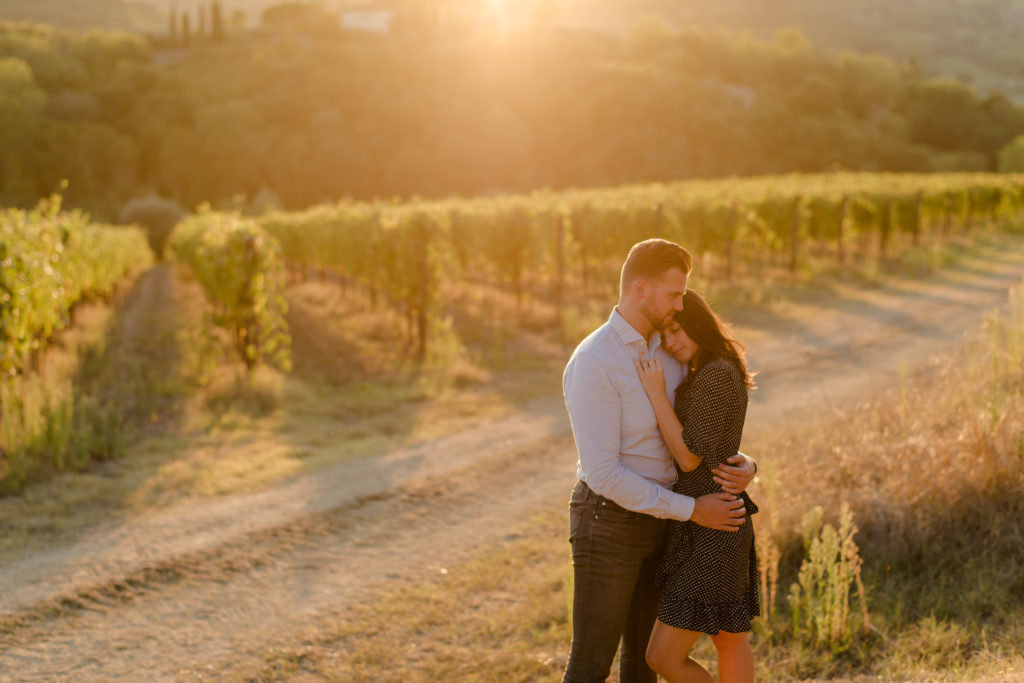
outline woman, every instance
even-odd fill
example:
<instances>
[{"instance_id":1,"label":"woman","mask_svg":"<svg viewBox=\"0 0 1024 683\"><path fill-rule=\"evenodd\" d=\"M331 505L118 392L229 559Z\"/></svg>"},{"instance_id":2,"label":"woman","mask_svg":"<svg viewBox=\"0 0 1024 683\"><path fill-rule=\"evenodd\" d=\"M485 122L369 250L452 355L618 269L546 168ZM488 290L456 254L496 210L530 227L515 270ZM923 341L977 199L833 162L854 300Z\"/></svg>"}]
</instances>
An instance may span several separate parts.
<instances>
[{"instance_id":1,"label":"woman","mask_svg":"<svg viewBox=\"0 0 1024 683\"><path fill-rule=\"evenodd\" d=\"M748 517L735 533L708 529L689 522L669 522L665 554L657 576L664 594L646 655L649 665L671 683L714 680L707 671L687 655L701 633L709 633L717 650L720 682L753 682L753 658L748 639L751 619L759 614L757 567L750 516L758 510L745 492L743 495ZM673 324L663 331L663 341L668 351L689 368L687 377L677 390L674 407L667 394L661 361L639 357L635 362L645 390L656 413L659 427L680 471L674 491L695 497L722 490L713 480L711 470L739 450L749 391L754 386L752 374L747 369L743 348L699 294L689 289L684 296L684 310L675 315Z\"/></svg>"}]
</instances>

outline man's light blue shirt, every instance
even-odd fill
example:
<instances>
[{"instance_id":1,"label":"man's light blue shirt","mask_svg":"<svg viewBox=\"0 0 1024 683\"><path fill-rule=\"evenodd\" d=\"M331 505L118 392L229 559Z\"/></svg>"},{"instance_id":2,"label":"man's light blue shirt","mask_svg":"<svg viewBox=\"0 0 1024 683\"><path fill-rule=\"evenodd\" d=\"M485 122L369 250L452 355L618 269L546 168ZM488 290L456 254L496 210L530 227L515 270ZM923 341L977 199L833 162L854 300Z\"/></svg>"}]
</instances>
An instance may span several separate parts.
<instances>
[{"instance_id":1,"label":"man's light blue shirt","mask_svg":"<svg viewBox=\"0 0 1024 683\"><path fill-rule=\"evenodd\" d=\"M661 346L661 334L653 334L649 343L615 308L607 321L579 344L568 362L563 377L563 392L579 455L577 476L595 492L630 510L658 517L687 521L693 513L695 499L670 491L677 477L673 458L660 432L654 412L634 365L634 359L641 353L660 358L664 367L667 393L671 398L685 375L685 368Z\"/></svg>"}]
</instances>

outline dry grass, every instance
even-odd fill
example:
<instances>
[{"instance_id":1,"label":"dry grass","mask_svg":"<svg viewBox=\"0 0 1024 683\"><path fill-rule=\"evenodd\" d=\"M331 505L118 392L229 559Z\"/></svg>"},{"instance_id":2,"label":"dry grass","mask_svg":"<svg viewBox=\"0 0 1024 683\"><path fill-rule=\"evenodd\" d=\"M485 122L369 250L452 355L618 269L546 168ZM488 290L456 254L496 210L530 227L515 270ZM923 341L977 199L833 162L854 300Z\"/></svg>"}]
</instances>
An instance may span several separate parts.
<instances>
[{"instance_id":1,"label":"dry grass","mask_svg":"<svg viewBox=\"0 0 1024 683\"><path fill-rule=\"evenodd\" d=\"M834 656L795 646L782 662L798 676L862 672L901 676L974 676L1006 661L1021 662L1024 601L1024 475L1024 346L1020 289L1012 324L991 317L977 339L924 377L910 378L875 401L838 413L826 424L768 438L755 447L765 456L764 496L771 502L761 528L773 527L783 554L783 582L791 577L800 559L799 520L817 505L834 514L841 501L849 503L856 513L875 633L864 634L855 646ZM766 629L769 641L785 648L789 627L780 620Z\"/></svg>"},{"instance_id":2,"label":"dry grass","mask_svg":"<svg viewBox=\"0 0 1024 683\"><path fill-rule=\"evenodd\" d=\"M567 609L571 578L564 532L567 513L549 513L533 519L527 536L484 551L475 559L462 565L440 568L435 579L421 584L397 588L372 605L364 605L348 613L342 620L323 625L304 642L268 653L266 666L259 671L239 671L228 677L239 680L454 681L549 681L557 678L562 669L569 632Z\"/></svg>"}]
</instances>

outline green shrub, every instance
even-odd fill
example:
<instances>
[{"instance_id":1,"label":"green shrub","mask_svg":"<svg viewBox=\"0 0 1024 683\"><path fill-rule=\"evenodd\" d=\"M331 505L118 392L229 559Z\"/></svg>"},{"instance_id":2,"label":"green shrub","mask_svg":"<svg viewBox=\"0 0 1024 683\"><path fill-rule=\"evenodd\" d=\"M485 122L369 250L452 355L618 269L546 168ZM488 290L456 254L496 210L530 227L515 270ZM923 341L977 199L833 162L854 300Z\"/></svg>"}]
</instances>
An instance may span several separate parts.
<instances>
[{"instance_id":1,"label":"green shrub","mask_svg":"<svg viewBox=\"0 0 1024 683\"><path fill-rule=\"evenodd\" d=\"M1016 138L1010 143L1003 147L999 154L999 171L1005 173L1024 173L1024 134Z\"/></svg>"},{"instance_id":2,"label":"green shrub","mask_svg":"<svg viewBox=\"0 0 1024 683\"><path fill-rule=\"evenodd\" d=\"M798 581L792 585L789 596L792 612L794 635L813 641L817 646L828 645L834 651L846 650L859 628L858 621L862 621L863 628L868 628L868 618L861 574L862 561L854 537L857 531L849 504L842 503L838 530L830 524L821 525L822 512L819 507L810 511L804 519L802 526L805 535L806 555L799 572ZM862 620L858 620L851 610L852 593L855 586L858 595Z\"/></svg>"}]
</instances>

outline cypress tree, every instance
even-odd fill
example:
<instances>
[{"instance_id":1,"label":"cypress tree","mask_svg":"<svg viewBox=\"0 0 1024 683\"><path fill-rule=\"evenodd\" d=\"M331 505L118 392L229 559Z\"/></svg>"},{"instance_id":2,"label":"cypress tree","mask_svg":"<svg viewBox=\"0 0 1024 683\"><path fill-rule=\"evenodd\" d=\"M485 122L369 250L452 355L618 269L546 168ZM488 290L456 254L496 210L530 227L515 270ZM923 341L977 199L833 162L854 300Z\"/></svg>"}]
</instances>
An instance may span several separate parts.
<instances>
[{"instance_id":1,"label":"cypress tree","mask_svg":"<svg viewBox=\"0 0 1024 683\"><path fill-rule=\"evenodd\" d=\"M176 4L171 2L169 20L169 41L172 46L177 44L178 38L178 12Z\"/></svg>"},{"instance_id":2,"label":"cypress tree","mask_svg":"<svg viewBox=\"0 0 1024 683\"><path fill-rule=\"evenodd\" d=\"M183 45L189 45L191 41L191 31L189 15L187 13L183 13L182 18L182 39L181 41Z\"/></svg>"},{"instance_id":3,"label":"cypress tree","mask_svg":"<svg viewBox=\"0 0 1024 683\"><path fill-rule=\"evenodd\" d=\"M197 10L198 16L197 36L201 39L206 37L206 7L205 3L200 3Z\"/></svg>"},{"instance_id":4,"label":"cypress tree","mask_svg":"<svg viewBox=\"0 0 1024 683\"><path fill-rule=\"evenodd\" d=\"M212 0L211 11L212 36L213 40L220 42L224 40L224 24L223 11L219 0Z\"/></svg>"}]
</instances>

